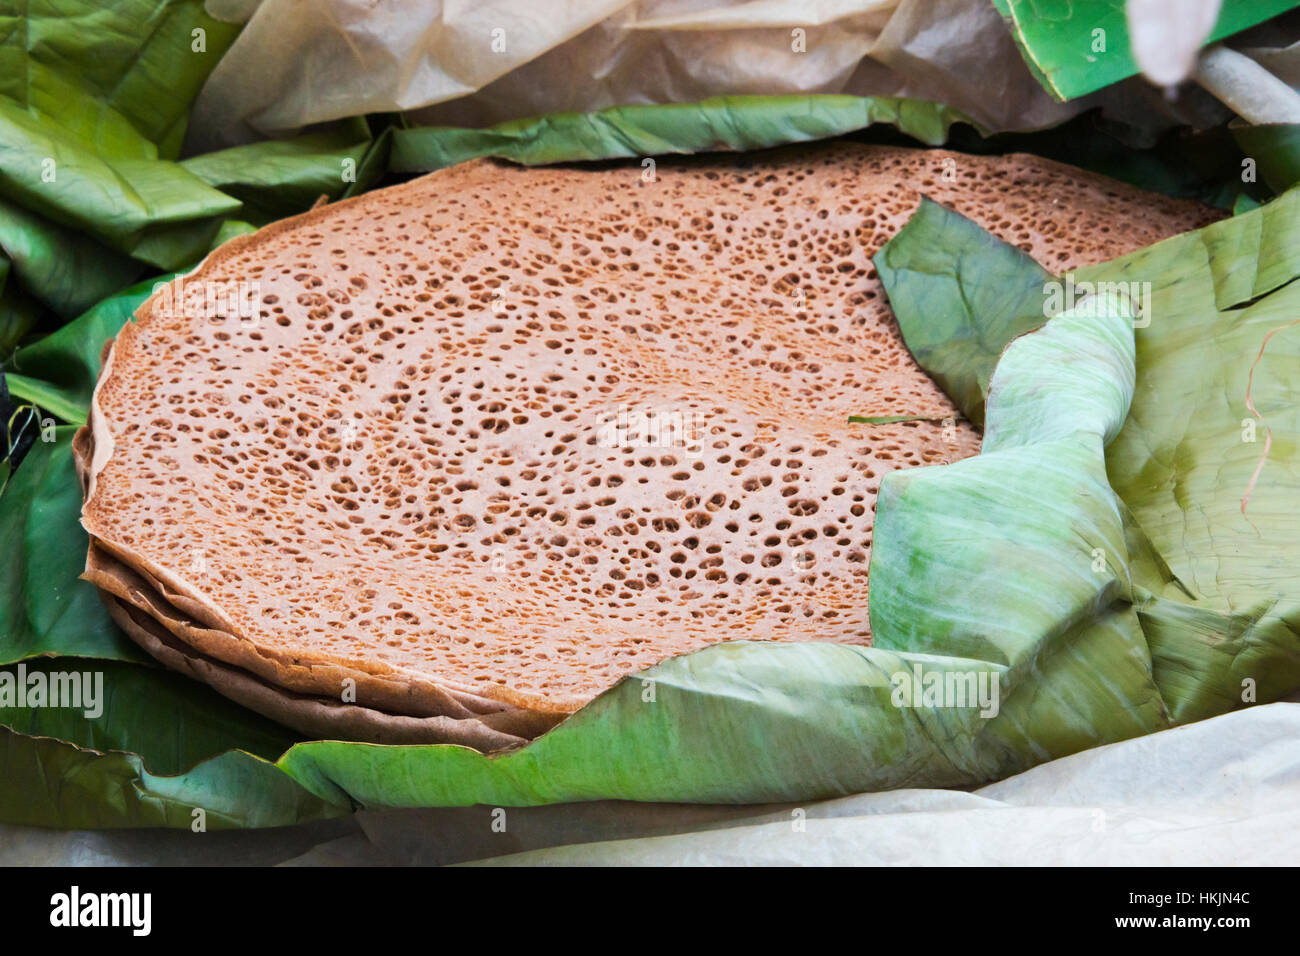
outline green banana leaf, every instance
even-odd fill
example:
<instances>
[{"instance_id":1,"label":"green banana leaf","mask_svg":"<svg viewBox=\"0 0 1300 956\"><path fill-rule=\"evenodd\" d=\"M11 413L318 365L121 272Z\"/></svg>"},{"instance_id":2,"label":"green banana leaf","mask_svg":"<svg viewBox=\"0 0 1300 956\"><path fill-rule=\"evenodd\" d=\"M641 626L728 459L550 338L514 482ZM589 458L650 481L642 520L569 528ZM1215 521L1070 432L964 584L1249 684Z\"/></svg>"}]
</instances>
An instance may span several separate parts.
<instances>
[{"instance_id":1,"label":"green banana leaf","mask_svg":"<svg viewBox=\"0 0 1300 956\"><path fill-rule=\"evenodd\" d=\"M322 196L337 198L364 173L361 169L372 148L370 133L364 120L357 118L325 132L314 133L283 141L266 141L209 153L182 161L181 166L208 184L243 203L245 216L261 224L304 211Z\"/></svg>"},{"instance_id":2,"label":"green banana leaf","mask_svg":"<svg viewBox=\"0 0 1300 956\"><path fill-rule=\"evenodd\" d=\"M1231 127L1232 133L1245 156L1256 161L1258 174L1275 193L1281 193L1300 182L1300 124L1264 124L1260 125L1235 125Z\"/></svg>"},{"instance_id":3,"label":"green banana leaf","mask_svg":"<svg viewBox=\"0 0 1300 956\"><path fill-rule=\"evenodd\" d=\"M17 204L44 216L56 224L86 232L111 248L159 268L174 269L198 259L206 249L221 217L239 210L239 201L215 190L180 165L166 160L104 155L50 121L38 119L5 98L0 98L0 193Z\"/></svg>"},{"instance_id":4,"label":"green banana leaf","mask_svg":"<svg viewBox=\"0 0 1300 956\"><path fill-rule=\"evenodd\" d=\"M202 762L184 773L168 776L151 772L140 757L131 753L89 751L52 738L25 736L0 724L0 766L5 770L0 791L0 820L14 824L77 829L137 827L194 828L199 819L195 811L202 810L206 829L277 827L343 815L352 809L345 804L331 804L308 792L271 763L240 751L231 751Z\"/></svg>"},{"instance_id":5,"label":"green banana leaf","mask_svg":"<svg viewBox=\"0 0 1300 956\"><path fill-rule=\"evenodd\" d=\"M357 177L356 169L373 150L366 120L359 117L293 140L260 143L177 162L192 100L241 27L211 19L200 0L116 0L107 4L75 2L69 4L31 3L0 32L0 245L11 267L0 339L4 356L37 319L16 304L34 301L66 321L141 275L147 267L173 271L194 263L221 241L268 221L305 210L322 194L337 198ZM372 183L376 175L374 160L362 173Z\"/></svg>"},{"instance_id":6,"label":"green banana leaf","mask_svg":"<svg viewBox=\"0 0 1300 956\"><path fill-rule=\"evenodd\" d=\"M892 127L916 141L976 153L1033 152L1154 191L1228 207L1246 190L1264 196L1264 189L1240 182L1242 152L1225 127L1204 131L1172 130L1153 145L1132 142L1131 130L1108 124L1091 112L1052 129L991 136L959 112L938 104L902 99L817 94L798 96L731 96L684 104L622 106L585 114L556 114L504 123L485 129L403 126L400 117L380 134L362 166L386 160L394 173L425 172L486 155L529 164L651 156L672 153L757 149L851 134L872 127ZM367 180L361 177L344 195L355 195ZM386 140L392 138L391 158L384 153Z\"/></svg>"},{"instance_id":7,"label":"green banana leaf","mask_svg":"<svg viewBox=\"0 0 1300 956\"><path fill-rule=\"evenodd\" d=\"M0 668L0 723L25 736L54 738L87 751L130 751L141 757L151 772L166 775L181 774L201 762L236 748L272 761L300 739L286 729L239 706L207 688L157 667L63 656L56 659L43 658ZM23 685L23 695L29 695L39 673L49 695L58 675L74 675L80 694L73 706L17 706L18 686ZM156 720L160 708L173 716L165 722Z\"/></svg>"},{"instance_id":8,"label":"green banana leaf","mask_svg":"<svg viewBox=\"0 0 1300 956\"><path fill-rule=\"evenodd\" d=\"M228 240L237 236L251 234L259 228L244 220L226 219L222 224L217 234L214 238L209 251L214 250Z\"/></svg>"},{"instance_id":9,"label":"green banana leaf","mask_svg":"<svg viewBox=\"0 0 1300 956\"><path fill-rule=\"evenodd\" d=\"M224 196L171 161L179 154L191 104L202 84L239 31L239 26L216 21L205 12L201 0L117 0L107 3L30 3L0 31L0 200L5 204L0 240L26 292L65 318L80 312L143 271L129 260L171 270L199 258L208 248L222 217L239 208L238 200Z\"/></svg>"},{"instance_id":10,"label":"green banana leaf","mask_svg":"<svg viewBox=\"0 0 1300 956\"><path fill-rule=\"evenodd\" d=\"M72 426L53 429L55 441L37 440L8 481L0 497L0 665L42 655L62 655L143 662L149 658L114 625L92 585L78 579L84 567L88 538L79 523L81 497L70 451Z\"/></svg>"},{"instance_id":11,"label":"green banana leaf","mask_svg":"<svg viewBox=\"0 0 1300 956\"><path fill-rule=\"evenodd\" d=\"M76 404L69 402L63 391L45 382L10 373L5 376L7 387L11 390L11 394L42 410L50 412L62 420L76 424L84 424L86 415Z\"/></svg>"},{"instance_id":12,"label":"green banana leaf","mask_svg":"<svg viewBox=\"0 0 1300 956\"><path fill-rule=\"evenodd\" d=\"M1013 338L1046 322L1044 284L1052 277L1025 252L994 237L978 225L923 197L920 207L890 243L877 252L874 262L897 316L926 316L926 321L899 321L906 345L921 366L926 369L967 418L980 425L984 420L983 401L994 369L1005 345ZM979 272L964 267L978 261Z\"/></svg>"},{"instance_id":13,"label":"green banana leaf","mask_svg":"<svg viewBox=\"0 0 1300 956\"><path fill-rule=\"evenodd\" d=\"M8 356L40 321L44 312L40 305L21 288L16 278L11 279L12 265L7 255L0 252L0 356Z\"/></svg>"},{"instance_id":14,"label":"green banana leaf","mask_svg":"<svg viewBox=\"0 0 1300 956\"><path fill-rule=\"evenodd\" d=\"M1071 278L1077 287L1135 283L1145 309L1135 331L1139 376L1131 414L1106 454L1106 477L1121 503L1129 560L1130 596L1151 656L1156 683L1175 723L1201 719L1248 704L1276 700L1300 689L1300 589L1294 572L1300 553L1294 522L1300 483L1300 297L1300 194L1294 190L1273 203L1109 262L1077 271ZM877 257L892 267L880 271L904 334L928 342L949 326L980 342L978 352L933 348L915 354L923 367L940 379L956 377L968 394L977 391L978 375L1019 332L995 310L980 314L951 291L975 282L998 261L1014 261L1010 249L983 258L954 256L946 272L927 272L938 246L969 247L972 222L933 204L910 222ZM1026 263L1020 280L1027 286L1042 277Z\"/></svg>"},{"instance_id":15,"label":"green banana leaf","mask_svg":"<svg viewBox=\"0 0 1300 956\"><path fill-rule=\"evenodd\" d=\"M335 199L354 181L372 146L363 120L292 140L264 142L209 154L180 163L151 159L106 158L89 151L54 126L34 121L0 98L0 247L12 262L12 272L32 296L65 318L80 312L137 277L147 265L173 271L192 264L225 239L253 228L234 217L250 218L260 224L308 209L322 194ZM373 165L360 175L375 176Z\"/></svg>"},{"instance_id":16,"label":"green banana leaf","mask_svg":"<svg viewBox=\"0 0 1300 956\"><path fill-rule=\"evenodd\" d=\"M1260 207L1261 203L1249 195L1241 194L1235 200L1231 208L1233 215L1247 212Z\"/></svg>"},{"instance_id":17,"label":"green banana leaf","mask_svg":"<svg viewBox=\"0 0 1300 956\"><path fill-rule=\"evenodd\" d=\"M6 97L43 124L57 125L89 147L124 159L177 158L192 104L206 78L238 34L241 26L217 21L204 12L203 0L26 0L18 13L8 12L0 23L0 97Z\"/></svg>"},{"instance_id":18,"label":"green banana leaf","mask_svg":"<svg viewBox=\"0 0 1300 956\"><path fill-rule=\"evenodd\" d=\"M1138 353L1144 377L1129 421L1108 456L1109 479L1169 572L1147 576L1136 596L1161 689L1177 721L1200 719L1251 702L1276 700L1300 688L1300 586L1295 571L1300 558L1300 542L1295 523L1300 480L1300 296L1300 194L1295 189L1271 204L1138 252L1106 266L1080 270L1078 280L1130 279L1151 282L1149 326L1138 330Z\"/></svg>"},{"instance_id":19,"label":"green banana leaf","mask_svg":"<svg viewBox=\"0 0 1300 956\"><path fill-rule=\"evenodd\" d=\"M19 206L0 198L0 247L11 262L13 275L30 295L66 320L78 315L138 277L145 267L126 256L114 252L85 234L59 227Z\"/></svg>"},{"instance_id":20,"label":"green banana leaf","mask_svg":"<svg viewBox=\"0 0 1300 956\"><path fill-rule=\"evenodd\" d=\"M372 188L388 170L389 166L394 132L400 122L400 117L393 116L380 119L383 125L378 135L374 137L357 167L355 178L347 184L341 198L350 198Z\"/></svg>"},{"instance_id":21,"label":"green banana leaf","mask_svg":"<svg viewBox=\"0 0 1300 956\"><path fill-rule=\"evenodd\" d=\"M389 167L396 172L430 171L482 156L495 156L528 165L723 150L752 150L837 136L876 124L892 125L905 134L930 145L943 144L953 123L976 124L959 111L930 102L903 98L810 95L717 97L689 104L619 106L590 113L552 114L536 118L511 121L484 129L426 127L394 129Z\"/></svg>"},{"instance_id":22,"label":"green banana leaf","mask_svg":"<svg viewBox=\"0 0 1300 956\"><path fill-rule=\"evenodd\" d=\"M169 280L172 276L164 275L134 285L100 302L77 319L33 343L17 350L2 366L11 394L37 405L69 424L84 424L89 412L91 396L100 371L100 356L104 343L115 335L130 318L135 309L149 296L155 284Z\"/></svg>"},{"instance_id":23,"label":"green banana leaf","mask_svg":"<svg viewBox=\"0 0 1300 956\"><path fill-rule=\"evenodd\" d=\"M1031 72L1054 98L1061 101L1075 99L1138 73L1132 53L1124 0L991 0L1004 19ZM1292 0L1223 0L1218 19L1205 43L1212 43L1264 21L1298 5Z\"/></svg>"}]
</instances>

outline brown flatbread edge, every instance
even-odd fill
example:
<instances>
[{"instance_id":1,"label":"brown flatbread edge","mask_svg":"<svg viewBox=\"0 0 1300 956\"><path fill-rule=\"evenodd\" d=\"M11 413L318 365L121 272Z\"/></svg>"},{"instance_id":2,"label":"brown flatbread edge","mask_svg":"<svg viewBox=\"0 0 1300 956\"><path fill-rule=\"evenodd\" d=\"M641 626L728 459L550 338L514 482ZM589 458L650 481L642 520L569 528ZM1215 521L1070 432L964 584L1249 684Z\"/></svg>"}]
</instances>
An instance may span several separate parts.
<instances>
[{"instance_id":1,"label":"brown flatbread edge","mask_svg":"<svg viewBox=\"0 0 1300 956\"><path fill-rule=\"evenodd\" d=\"M273 647L264 647L241 637L221 614L172 580L165 568L160 568L125 547L96 537L91 531L91 539L116 566L128 568L147 580L158 597L159 621L178 638L203 655L250 672L268 683L298 693L330 699L348 678L354 682L357 700L390 713L418 716L468 716L487 712L518 711L532 714L542 733L582 707L588 700L572 695L545 696L525 693L500 685L471 686L447 680L434 681L413 677L381 663L370 661L305 661ZM93 484L98 402L93 396L87 424L75 433L72 450L85 501ZM106 341L101 351L101 370L95 396L109 373L116 336ZM198 276L219 255L230 255L247 236L233 238L205 260L191 275ZM314 214L309 212L270 225L261 231L286 229ZM138 307L133 318L137 323L148 316L153 298ZM101 583L83 573L82 577L102 587ZM148 612L154 605L141 607Z\"/></svg>"},{"instance_id":2,"label":"brown flatbread edge","mask_svg":"<svg viewBox=\"0 0 1300 956\"><path fill-rule=\"evenodd\" d=\"M558 724L568 714L540 712L432 685L417 697L395 681L357 680L356 697L374 706L337 700L280 686L232 662L206 655L192 643L199 634L207 645L216 640L237 648L247 643L196 622L169 600L164 585L121 561L92 536L82 579L95 585L112 618L134 642L165 667L206 684L229 699L313 739L352 740L383 744L458 744L487 753L519 748ZM84 426L75 434L72 449L75 467L84 486L94 444L89 428ZM380 701L398 703L413 713L389 712ZM340 699L343 678L363 676L340 672Z\"/></svg>"}]
</instances>

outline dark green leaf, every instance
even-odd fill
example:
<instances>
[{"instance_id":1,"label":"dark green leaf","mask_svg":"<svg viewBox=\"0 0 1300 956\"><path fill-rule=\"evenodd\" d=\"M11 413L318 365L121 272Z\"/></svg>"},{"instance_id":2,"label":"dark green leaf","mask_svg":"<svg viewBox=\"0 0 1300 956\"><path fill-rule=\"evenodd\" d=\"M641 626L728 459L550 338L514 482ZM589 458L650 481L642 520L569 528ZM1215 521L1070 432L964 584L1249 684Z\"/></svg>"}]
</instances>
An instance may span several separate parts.
<instances>
[{"instance_id":1,"label":"dark green leaf","mask_svg":"<svg viewBox=\"0 0 1300 956\"><path fill-rule=\"evenodd\" d=\"M202 0L116 0L112 2L27 0L18 15L6 14L0 34L0 93L45 123L57 123L90 147L118 157L173 158L179 154L190 106L208 75L237 35L241 26L217 21L205 13Z\"/></svg>"},{"instance_id":2,"label":"dark green leaf","mask_svg":"<svg viewBox=\"0 0 1300 956\"><path fill-rule=\"evenodd\" d=\"M854 415L849 417L848 422L855 424L889 424L916 421L937 421L942 419L931 416L866 416Z\"/></svg>"},{"instance_id":3,"label":"dark green leaf","mask_svg":"<svg viewBox=\"0 0 1300 956\"><path fill-rule=\"evenodd\" d=\"M355 180L348 184L341 198L350 198L363 192L374 186L388 169L394 132L394 125L386 125L370 144L357 168Z\"/></svg>"},{"instance_id":4,"label":"dark green leaf","mask_svg":"<svg viewBox=\"0 0 1300 956\"><path fill-rule=\"evenodd\" d=\"M42 319L43 311L39 304L21 289L18 281L9 281L10 263L6 256L0 255L0 276L5 280L0 288L0 359L9 356L29 332Z\"/></svg>"},{"instance_id":5,"label":"dark green leaf","mask_svg":"<svg viewBox=\"0 0 1300 956\"><path fill-rule=\"evenodd\" d=\"M873 258L910 351L970 420L978 424L983 421L983 404L992 372L1007 342L1047 321L1045 284L1053 277L1024 252L999 239L964 217L924 197L915 215Z\"/></svg>"},{"instance_id":6,"label":"dark green leaf","mask_svg":"<svg viewBox=\"0 0 1300 956\"><path fill-rule=\"evenodd\" d=\"M13 263L12 274L30 295L65 319L79 314L138 277L144 268L126 256L113 252L87 236L55 225L12 203L0 199L0 247Z\"/></svg>"},{"instance_id":7,"label":"dark green leaf","mask_svg":"<svg viewBox=\"0 0 1300 956\"><path fill-rule=\"evenodd\" d=\"M1201 131L1176 126L1159 137L1154 144L1148 144L1130 127L1109 120L1098 110L1091 110L1062 125L1027 133L1005 133L986 138L977 137L960 128L954 130L949 148L978 154L1024 152L1036 154L1113 178L1152 192L1196 200L1222 208L1230 208L1240 195L1268 198L1264 184L1243 181L1242 151L1226 124Z\"/></svg>"},{"instance_id":8,"label":"dark green leaf","mask_svg":"<svg viewBox=\"0 0 1300 956\"><path fill-rule=\"evenodd\" d=\"M260 222L266 222L305 211L323 195L333 198L340 196L348 185L347 174L356 179L371 145L365 122L358 119L326 132L314 133L283 141L265 141L206 154L183 161L181 166L213 187L245 203L245 214Z\"/></svg>"},{"instance_id":9,"label":"dark green leaf","mask_svg":"<svg viewBox=\"0 0 1300 956\"><path fill-rule=\"evenodd\" d=\"M394 171L424 171L437 169L480 156L496 156L529 165L575 161L726 150L751 150L833 137L880 123L893 125L906 134L934 146L943 142L952 123L973 123L960 112L929 102L893 98L832 95L740 96L711 98L697 103L616 107L585 114L552 114L538 118L512 121L485 129L425 128L395 129L390 164Z\"/></svg>"},{"instance_id":10,"label":"dark green leaf","mask_svg":"<svg viewBox=\"0 0 1300 956\"><path fill-rule=\"evenodd\" d=\"M39 655L66 655L133 661L147 660L146 656L115 627L92 585L78 578L85 566L88 537L79 522L81 495L71 456L70 442L74 428L67 426L55 430L56 442L46 442L42 433L0 495L0 663L8 663Z\"/></svg>"},{"instance_id":11,"label":"dark green leaf","mask_svg":"<svg viewBox=\"0 0 1300 956\"><path fill-rule=\"evenodd\" d=\"M163 776L146 770L140 757L122 753L96 753L51 738L29 737L0 726L0 820L16 824L77 829L132 827L192 828L197 822L196 810L204 811L203 823L210 829L273 827L342 815L351 810L346 804L331 804L311 794L272 764L240 751L225 753L176 776Z\"/></svg>"},{"instance_id":12,"label":"dark green leaf","mask_svg":"<svg viewBox=\"0 0 1300 956\"><path fill-rule=\"evenodd\" d=\"M239 201L215 190L176 163L158 159L105 157L54 124L37 120L8 100L0 97L0 189L7 198L61 226L85 231L115 250L164 269L175 269L202 256L218 227L220 218L240 209Z\"/></svg>"},{"instance_id":13,"label":"dark green leaf","mask_svg":"<svg viewBox=\"0 0 1300 956\"><path fill-rule=\"evenodd\" d=\"M18 350L4 367L12 391L21 394L70 423L83 423L88 415L91 397L100 369L100 357L104 343L115 335L136 309L150 295L154 284L169 280L167 275L136 284L101 302L74 321L34 343Z\"/></svg>"},{"instance_id":14,"label":"dark green leaf","mask_svg":"<svg viewBox=\"0 0 1300 956\"><path fill-rule=\"evenodd\" d=\"M301 738L276 724L227 700L205 685L154 666L70 657L33 659L0 668L0 725L29 736L51 737L90 751L128 751L141 757L147 770L173 776L234 748L273 761ZM31 688L38 680L44 684L46 697L40 706L32 706ZM74 696L54 701L51 691L58 683L65 694L74 688ZM161 712L170 715L166 721L157 719ZM70 702L77 706L50 706Z\"/></svg>"},{"instance_id":15,"label":"dark green leaf","mask_svg":"<svg viewBox=\"0 0 1300 956\"><path fill-rule=\"evenodd\" d=\"M1256 162L1258 173L1273 191L1280 194L1300 182L1300 124L1269 124L1254 126L1233 126L1232 132L1244 154Z\"/></svg>"}]
</instances>

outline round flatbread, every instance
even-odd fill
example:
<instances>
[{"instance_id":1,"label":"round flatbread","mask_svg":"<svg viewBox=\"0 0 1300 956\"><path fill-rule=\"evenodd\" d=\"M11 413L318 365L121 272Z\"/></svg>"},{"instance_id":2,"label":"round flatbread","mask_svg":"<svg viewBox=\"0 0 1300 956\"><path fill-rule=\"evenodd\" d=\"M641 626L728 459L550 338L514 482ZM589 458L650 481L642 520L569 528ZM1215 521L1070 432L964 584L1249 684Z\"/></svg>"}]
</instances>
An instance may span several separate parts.
<instances>
[{"instance_id":1,"label":"round flatbread","mask_svg":"<svg viewBox=\"0 0 1300 956\"><path fill-rule=\"evenodd\" d=\"M1027 250L1053 272L1122 254L1214 218L1207 208L1150 194L1032 156L986 157L839 143L750 154L661 159L652 175L636 164L532 169L478 160L286 220L222 245L194 272L150 297L107 351L89 426L78 439L92 549L87 575L110 596L116 618L153 656L306 733L378 740L450 740L494 750L534 737L620 679L666 658L731 640L869 642L867 573L878 483L892 469L945 463L977 453L980 437L906 352L870 260L927 194ZM850 425L849 415L914 417L894 424Z\"/></svg>"}]
</instances>

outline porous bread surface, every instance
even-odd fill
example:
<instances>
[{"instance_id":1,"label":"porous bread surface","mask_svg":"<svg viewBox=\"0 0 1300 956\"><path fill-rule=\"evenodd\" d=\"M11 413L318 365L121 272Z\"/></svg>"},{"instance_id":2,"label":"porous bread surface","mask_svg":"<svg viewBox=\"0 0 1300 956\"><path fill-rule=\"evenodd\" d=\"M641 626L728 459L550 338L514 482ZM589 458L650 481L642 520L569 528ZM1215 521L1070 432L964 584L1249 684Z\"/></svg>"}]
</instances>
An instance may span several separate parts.
<instances>
[{"instance_id":1,"label":"porous bread surface","mask_svg":"<svg viewBox=\"0 0 1300 956\"><path fill-rule=\"evenodd\" d=\"M234 636L208 630L174 603L178 597L145 571L137 571L110 555L92 538L82 577L96 585L111 616L135 642L166 667L205 682L231 699L314 739L359 740L377 743L454 743L489 752L520 746L553 726L564 714L521 708L419 682L375 688L380 679L364 674L353 702L320 694L320 684L301 693L289 681L274 683L218 657L208 656L199 648L236 640ZM94 446L90 428L83 427L75 435L71 451L84 491Z\"/></svg>"},{"instance_id":2,"label":"porous bread surface","mask_svg":"<svg viewBox=\"0 0 1300 956\"><path fill-rule=\"evenodd\" d=\"M571 711L625 674L715 642L738 639L868 642L867 577L876 490L887 471L974 455L979 439L942 393L908 356L869 260L928 193L1028 251L1053 272L1122 254L1213 218L1204 207L1154 196L1034 157L980 157L840 143L753 154L660 160L653 183L635 166L528 169L479 160L291 219L224 245L166 299L155 295L117 338L93 408L98 450L82 523L113 557L157 580L225 640L200 649L269 680L336 696L340 675L377 675L552 712ZM256 321L233 315L210 290L256 284ZM850 426L852 414L929 416L933 421Z\"/></svg>"}]
</instances>

